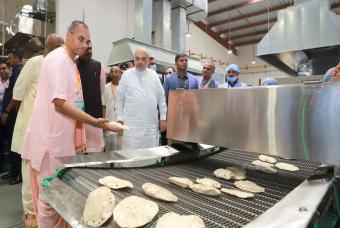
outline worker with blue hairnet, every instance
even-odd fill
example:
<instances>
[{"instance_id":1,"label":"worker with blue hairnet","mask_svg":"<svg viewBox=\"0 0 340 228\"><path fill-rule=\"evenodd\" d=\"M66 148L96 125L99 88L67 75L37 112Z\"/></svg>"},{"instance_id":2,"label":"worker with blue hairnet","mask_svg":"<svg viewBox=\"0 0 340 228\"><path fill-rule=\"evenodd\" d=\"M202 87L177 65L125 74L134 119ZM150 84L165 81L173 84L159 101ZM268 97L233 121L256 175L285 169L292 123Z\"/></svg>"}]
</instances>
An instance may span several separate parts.
<instances>
[{"instance_id":1,"label":"worker with blue hairnet","mask_svg":"<svg viewBox=\"0 0 340 228\"><path fill-rule=\"evenodd\" d=\"M239 80L240 69L238 65L234 64L230 64L226 69L226 82L220 86L222 87L220 88L238 88L247 87L247 85Z\"/></svg>"},{"instance_id":2,"label":"worker with blue hairnet","mask_svg":"<svg viewBox=\"0 0 340 228\"><path fill-rule=\"evenodd\" d=\"M262 85L262 86L266 86L277 85L279 84L277 80L273 78L267 78L263 80Z\"/></svg>"}]
</instances>

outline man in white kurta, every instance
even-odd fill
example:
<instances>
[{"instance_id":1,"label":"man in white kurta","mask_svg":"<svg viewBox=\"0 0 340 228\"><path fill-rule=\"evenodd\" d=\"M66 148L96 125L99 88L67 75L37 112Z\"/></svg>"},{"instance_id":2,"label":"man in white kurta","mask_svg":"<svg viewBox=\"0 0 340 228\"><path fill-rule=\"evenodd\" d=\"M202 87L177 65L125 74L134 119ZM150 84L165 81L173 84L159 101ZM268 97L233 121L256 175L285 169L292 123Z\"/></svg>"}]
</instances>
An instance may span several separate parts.
<instances>
[{"instance_id":1,"label":"man in white kurta","mask_svg":"<svg viewBox=\"0 0 340 228\"><path fill-rule=\"evenodd\" d=\"M37 86L42 63L46 55L57 47L61 46L63 43L63 39L59 36L55 34L50 34L48 37L46 42L44 55L35 56L29 59L24 66L16 82L13 92L13 99L17 102L21 102L14 129L11 150L21 155L22 147L22 143L26 130L28 122L31 117L33 106L37 91ZM32 198L32 195L29 180L30 182L30 177L29 160L22 159L21 167L22 177L22 202L25 215L25 222L26 226L34 226L36 223L34 215L35 215Z\"/></svg>"},{"instance_id":2,"label":"man in white kurta","mask_svg":"<svg viewBox=\"0 0 340 228\"><path fill-rule=\"evenodd\" d=\"M117 121L122 122L131 129L124 132L122 139L122 149L139 149L158 146L159 144L159 127L162 132L166 129L166 114L167 110L164 91L158 76L155 71L147 68L149 59L148 53L143 49L138 49L135 54L135 67L124 72L117 91L117 101L116 105L117 115ZM158 118L158 112L160 117L160 121Z\"/></svg>"},{"instance_id":3,"label":"man in white kurta","mask_svg":"<svg viewBox=\"0 0 340 228\"><path fill-rule=\"evenodd\" d=\"M110 73L111 81L105 85L105 89L104 94L102 97L102 104L104 108L105 112L105 114L104 118L108 119L110 121L117 121L116 104L117 90L122 74L121 70L118 66L114 66L110 69ZM105 135L105 150L107 151L111 151L120 150L121 148L121 136L114 132L106 132Z\"/></svg>"}]
</instances>

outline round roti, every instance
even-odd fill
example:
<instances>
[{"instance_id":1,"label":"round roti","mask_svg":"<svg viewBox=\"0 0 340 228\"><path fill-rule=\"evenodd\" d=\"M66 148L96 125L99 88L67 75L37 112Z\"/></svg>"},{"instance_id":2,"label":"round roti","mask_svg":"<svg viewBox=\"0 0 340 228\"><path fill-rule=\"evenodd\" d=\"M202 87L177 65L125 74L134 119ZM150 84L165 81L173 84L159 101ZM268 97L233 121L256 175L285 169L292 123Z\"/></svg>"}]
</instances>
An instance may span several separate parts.
<instances>
[{"instance_id":1,"label":"round roti","mask_svg":"<svg viewBox=\"0 0 340 228\"><path fill-rule=\"evenodd\" d=\"M196 183L202 184L216 188L221 188L221 183L218 182L212 179L206 178L197 178L196 181Z\"/></svg>"},{"instance_id":2,"label":"round roti","mask_svg":"<svg viewBox=\"0 0 340 228\"><path fill-rule=\"evenodd\" d=\"M298 167L288 163L278 162L280 163L276 163L275 166L280 169L290 171L298 171L299 169Z\"/></svg>"},{"instance_id":3,"label":"round roti","mask_svg":"<svg viewBox=\"0 0 340 228\"><path fill-rule=\"evenodd\" d=\"M170 177L168 178L169 182L170 182L174 184L183 188L188 188L189 186L194 184L195 183L191 180L187 178L181 177Z\"/></svg>"},{"instance_id":4,"label":"round roti","mask_svg":"<svg viewBox=\"0 0 340 228\"><path fill-rule=\"evenodd\" d=\"M129 181L120 179L113 176L106 176L102 178L101 178L98 180L100 184L104 185L113 189L129 188L133 188L133 184Z\"/></svg>"},{"instance_id":5,"label":"round roti","mask_svg":"<svg viewBox=\"0 0 340 228\"><path fill-rule=\"evenodd\" d=\"M180 215L176 213L172 212L170 212L161 216L158 220L156 226L156 228L199 228L205 228L205 226L204 222L199 216L193 215Z\"/></svg>"},{"instance_id":6,"label":"round roti","mask_svg":"<svg viewBox=\"0 0 340 228\"><path fill-rule=\"evenodd\" d=\"M173 193L166 189L157 185L150 183L146 183L142 185L142 189L145 194L156 199L162 200L170 202L177 202L178 200L177 196L173 194Z\"/></svg>"},{"instance_id":7,"label":"round roti","mask_svg":"<svg viewBox=\"0 0 340 228\"><path fill-rule=\"evenodd\" d=\"M221 178L228 180L232 179L241 180L242 180L246 178L246 170L242 168L236 167L228 167L225 169L221 168L216 170L213 172L216 177Z\"/></svg>"},{"instance_id":8,"label":"round roti","mask_svg":"<svg viewBox=\"0 0 340 228\"><path fill-rule=\"evenodd\" d=\"M100 226L106 222L112 215L114 208L115 202L115 198L111 191L111 189L105 186L98 188L91 192L89 194L86 200L85 207L83 213L83 220L87 225L92 226L96 226L94 227Z\"/></svg>"},{"instance_id":9,"label":"round roti","mask_svg":"<svg viewBox=\"0 0 340 228\"><path fill-rule=\"evenodd\" d=\"M221 192L241 198L253 198L254 196L254 194L249 192L245 192L234 189L223 188L222 187Z\"/></svg>"},{"instance_id":10,"label":"round roti","mask_svg":"<svg viewBox=\"0 0 340 228\"><path fill-rule=\"evenodd\" d=\"M114 214L114 221L121 227L139 227L143 226L151 221L157 214L159 210L158 206L155 202L148 200L142 198L137 196L130 196L125 198L120 202L117 205L114 209L113 216Z\"/></svg>"},{"instance_id":11,"label":"round roti","mask_svg":"<svg viewBox=\"0 0 340 228\"><path fill-rule=\"evenodd\" d=\"M241 180L239 181L235 181L234 185L238 188L242 190L244 190L249 192L258 193L266 191L264 190L266 189L262 187L253 182L246 180Z\"/></svg>"},{"instance_id":12,"label":"round roti","mask_svg":"<svg viewBox=\"0 0 340 228\"><path fill-rule=\"evenodd\" d=\"M256 170L258 170L269 173L275 173L278 171L272 167L274 167L274 165L272 164L267 162L259 161L261 160L256 160L251 163L255 166Z\"/></svg>"},{"instance_id":13,"label":"round roti","mask_svg":"<svg viewBox=\"0 0 340 228\"><path fill-rule=\"evenodd\" d=\"M262 161L270 163L275 163L278 161L274 158L269 156L263 155L259 155L259 159Z\"/></svg>"},{"instance_id":14,"label":"round roti","mask_svg":"<svg viewBox=\"0 0 340 228\"><path fill-rule=\"evenodd\" d=\"M113 126L118 128L122 130L130 130L130 128L126 125L124 125L120 123L115 121L111 121L110 124L113 125Z\"/></svg>"},{"instance_id":15,"label":"round roti","mask_svg":"<svg viewBox=\"0 0 340 228\"><path fill-rule=\"evenodd\" d=\"M195 184L188 187L195 192L206 195L212 196L216 196L221 194L221 191L213 187L202 184Z\"/></svg>"}]
</instances>

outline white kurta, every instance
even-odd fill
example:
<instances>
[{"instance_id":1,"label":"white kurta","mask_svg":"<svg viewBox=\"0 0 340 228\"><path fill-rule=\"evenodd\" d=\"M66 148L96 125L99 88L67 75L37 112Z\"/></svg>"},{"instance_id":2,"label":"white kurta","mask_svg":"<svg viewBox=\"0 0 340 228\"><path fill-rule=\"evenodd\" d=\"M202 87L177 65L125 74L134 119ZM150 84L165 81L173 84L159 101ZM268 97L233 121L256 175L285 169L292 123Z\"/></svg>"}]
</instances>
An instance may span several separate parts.
<instances>
[{"instance_id":1,"label":"white kurta","mask_svg":"<svg viewBox=\"0 0 340 228\"><path fill-rule=\"evenodd\" d=\"M109 120L110 121L116 121L117 119L116 107L117 87L119 86L113 85L111 82L105 85L105 87L104 95L102 97L102 105L105 106L105 118ZM111 151L120 150L121 148L121 137L115 132L106 132L105 137L105 150L107 151Z\"/></svg>"},{"instance_id":2,"label":"white kurta","mask_svg":"<svg viewBox=\"0 0 340 228\"><path fill-rule=\"evenodd\" d=\"M159 122L157 105L158 106L160 115L160 120L166 120L166 114L167 110L164 91L158 76L153 70L147 69L141 72L134 68L132 68L124 72L117 90L117 100L116 102L117 120L122 121L131 129L124 132L122 139L122 149L138 149L159 146Z\"/></svg>"},{"instance_id":3,"label":"white kurta","mask_svg":"<svg viewBox=\"0 0 340 228\"><path fill-rule=\"evenodd\" d=\"M102 105L105 106L105 118L109 120L110 121L116 121L117 117L116 110L116 102L117 86L113 85L111 82L105 85L105 87L104 95L102 97Z\"/></svg>"},{"instance_id":4,"label":"white kurta","mask_svg":"<svg viewBox=\"0 0 340 228\"><path fill-rule=\"evenodd\" d=\"M21 154L23 140L29 120L30 120L37 91L37 86L42 63L44 59L44 55L40 55L31 58L27 61L22 70L15 84L13 91L13 99L15 100L22 101L18 112L14 129L12 141L11 150L17 153Z\"/></svg>"}]
</instances>

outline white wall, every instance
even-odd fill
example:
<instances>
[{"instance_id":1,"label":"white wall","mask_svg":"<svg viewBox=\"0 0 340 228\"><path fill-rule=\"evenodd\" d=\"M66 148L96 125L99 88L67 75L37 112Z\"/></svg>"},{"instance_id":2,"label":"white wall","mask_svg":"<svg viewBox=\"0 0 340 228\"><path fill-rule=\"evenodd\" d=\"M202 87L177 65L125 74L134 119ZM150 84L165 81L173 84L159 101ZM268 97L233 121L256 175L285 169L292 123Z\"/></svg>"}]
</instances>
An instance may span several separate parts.
<instances>
[{"instance_id":1,"label":"white wall","mask_svg":"<svg viewBox=\"0 0 340 228\"><path fill-rule=\"evenodd\" d=\"M65 0L56 0L56 32L65 38L67 29L70 23L74 20L84 20L87 25L90 27L91 39L93 46L93 57L105 65L107 64L108 59L112 46L112 42L128 37L129 38L133 38L134 10L134 0L79 0L75 1Z\"/></svg>"}]
</instances>

